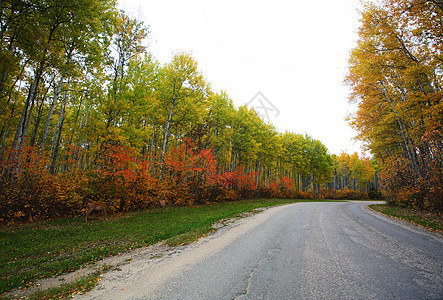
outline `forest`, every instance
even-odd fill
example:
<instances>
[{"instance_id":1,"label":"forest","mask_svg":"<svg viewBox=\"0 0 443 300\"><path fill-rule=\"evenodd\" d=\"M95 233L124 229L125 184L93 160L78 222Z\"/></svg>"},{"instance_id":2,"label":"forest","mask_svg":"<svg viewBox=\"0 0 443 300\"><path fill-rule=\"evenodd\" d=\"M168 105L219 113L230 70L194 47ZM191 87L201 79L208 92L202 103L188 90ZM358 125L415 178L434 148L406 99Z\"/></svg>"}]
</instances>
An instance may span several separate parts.
<instances>
[{"instance_id":1,"label":"forest","mask_svg":"<svg viewBox=\"0 0 443 300\"><path fill-rule=\"evenodd\" d=\"M331 154L321 142L306 134L278 131L247 106L235 107L227 92L213 90L192 55L184 52L176 52L167 63L161 64L149 52L146 41L150 34L149 26L118 9L115 0L38 1L8 0L1 3L0 95L0 221L5 223L84 214L87 202L114 200L112 210L121 213L157 206L159 198L178 206L184 206L259 197L349 199L381 198L380 188L391 203L442 210L441 80L442 14L441 5L422 0L386 1L383 6L368 5L363 12L358 44L351 54L346 82L352 89L351 101L358 103L359 109L349 120L374 157L356 154Z\"/></svg>"},{"instance_id":2,"label":"forest","mask_svg":"<svg viewBox=\"0 0 443 300\"><path fill-rule=\"evenodd\" d=\"M424 0L386 0L377 5L368 3L361 14L361 24L358 43L352 52L349 61L349 71L346 81L352 90L351 100L358 104L359 110L350 119L350 123L359 133L358 138L364 142L382 167L379 172L383 191L390 204L413 207L418 209L433 210L441 213L443 209L443 154L442 131L443 109L442 98L443 52L443 2Z\"/></svg>"}]
</instances>

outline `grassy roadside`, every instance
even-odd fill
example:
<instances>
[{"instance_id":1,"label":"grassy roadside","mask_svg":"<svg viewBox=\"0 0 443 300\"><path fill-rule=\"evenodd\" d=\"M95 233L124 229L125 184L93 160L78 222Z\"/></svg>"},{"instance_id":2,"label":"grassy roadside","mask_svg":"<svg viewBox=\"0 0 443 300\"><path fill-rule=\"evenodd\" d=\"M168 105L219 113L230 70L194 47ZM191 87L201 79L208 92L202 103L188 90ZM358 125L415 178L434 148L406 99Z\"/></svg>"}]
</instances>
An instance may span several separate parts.
<instances>
[{"instance_id":1,"label":"grassy roadside","mask_svg":"<svg viewBox=\"0 0 443 300\"><path fill-rule=\"evenodd\" d=\"M303 200L266 199L232 202L196 207L168 208L165 213L158 209L128 214L118 218L112 218L107 222L98 218L85 223L81 217L48 221L0 228L0 295L15 288L32 286L37 279L50 277L73 271L108 256L114 255L135 248L154 244L160 241L169 239L170 243L175 245L189 242L213 230L212 224L219 220L232 217L257 208L296 202L307 202Z\"/></svg>"},{"instance_id":2,"label":"grassy roadside","mask_svg":"<svg viewBox=\"0 0 443 300\"><path fill-rule=\"evenodd\" d=\"M29 298L30 300L45 299L65 299L75 294L79 294L86 291L90 290L98 284L101 271L97 271L89 275L83 277L74 282L64 284L58 287L51 288L46 290L38 291L30 295Z\"/></svg>"},{"instance_id":3,"label":"grassy roadside","mask_svg":"<svg viewBox=\"0 0 443 300\"><path fill-rule=\"evenodd\" d=\"M421 227L425 228L431 231L443 233L443 217L428 213L426 213L408 208L400 207L395 207L389 206L385 204L376 204L368 206L372 209L376 211L397 219L409 222Z\"/></svg>"}]
</instances>

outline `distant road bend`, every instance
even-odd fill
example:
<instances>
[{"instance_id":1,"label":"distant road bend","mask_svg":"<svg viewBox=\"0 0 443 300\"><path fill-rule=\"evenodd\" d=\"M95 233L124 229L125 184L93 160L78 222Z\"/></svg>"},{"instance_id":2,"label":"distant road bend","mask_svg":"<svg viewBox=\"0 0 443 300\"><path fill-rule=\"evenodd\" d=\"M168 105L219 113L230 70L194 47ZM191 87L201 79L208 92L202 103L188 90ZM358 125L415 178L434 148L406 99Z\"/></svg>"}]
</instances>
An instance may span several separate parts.
<instances>
[{"instance_id":1,"label":"distant road bend","mask_svg":"<svg viewBox=\"0 0 443 300\"><path fill-rule=\"evenodd\" d=\"M441 235L429 233L421 229L380 216L366 208L369 202L337 202L333 203L299 203L273 208L224 228L194 244L179 249L160 258L150 258L137 259L115 271L104 274L101 284L84 297L88 299L443 299L443 239Z\"/></svg>"}]
</instances>

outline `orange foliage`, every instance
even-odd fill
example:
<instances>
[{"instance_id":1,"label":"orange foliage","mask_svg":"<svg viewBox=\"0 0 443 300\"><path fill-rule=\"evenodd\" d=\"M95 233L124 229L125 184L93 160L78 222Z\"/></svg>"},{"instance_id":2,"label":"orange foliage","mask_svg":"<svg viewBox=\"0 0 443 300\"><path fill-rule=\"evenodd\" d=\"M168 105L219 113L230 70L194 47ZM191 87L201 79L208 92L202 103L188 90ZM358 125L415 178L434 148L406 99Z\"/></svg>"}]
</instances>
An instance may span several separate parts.
<instances>
[{"instance_id":1,"label":"orange foliage","mask_svg":"<svg viewBox=\"0 0 443 300\"><path fill-rule=\"evenodd\" d=\"M380 176L383 181L383 190L388 200L388 204L402 206L409 206L421 209L428 209L438 211L442 211L443 207L443 193L442 172L438 164L429 164L429 178L418 177L413 171L410 160L400 157L388 159Z\"/></svg>"},{"instance_id":2,"label":"orange foliage","mask_svg":"<svg viewBox=\"0 0 443 300\"><path fill-rule=\"evenodd\" d=\"M348 189L350 188L346 187L341 190L323 189L319 194L318 198L322 199L341 200L360 200L369 199L369 198L368 194L358 190Z\"/></svg>"},{"instance_id":3,"label":"orange foliage","mask_svg":"<svg viewBox=\"0 0 443 300\"><path fill-rule=\"evenodd\" d=\"M7 222L14 220L30 220L53 217L60 217L69 215L80 212L82 207L82 195L80 185L84 183L83 177L81 173L71 172L56 176L51 175L46 168L49 159L44 155L38 156L38 149L34 147L25 147L22 151L19 159L15 163L11 164L12 159L9 158L16 153L10 152L2 158L0 169L2 176L0 184L0 221Z\"/></svg>"},{"instance_id":4,"label":"orange foliage","mask_svg":"<svg viewBox=\"0 0 443 300\"><path fill-rule=\"evenodd\" d=\"M293 180L287 177L282 176L277 180L273 181L269 186L270 192L270 196L274 198L298 198L296 197L300 195L295 195L294 193L294 189L295 185Z\"/></svg>"},{"instance_id":5,"label":"orange foliage","mask_svg":"<svg viewBox=\"0 0 443 300\"><path fill-rule=\"evenodd\" d=\"M246 167L240 166L233 172L218 172L215 158L212 149L200 149L189 140L166 153L162 177L158 176L157 157L148 157L141 159L134 149L117 141L108 140L102 143L94 162L94 169L87 171L76 169L68 169L67 165L75 166L75 153L78 149L68 149L66 158L72 160L65 166L60 162L61 173L52 176L48 171L49 159L45 153L38 155L38 148L29 147L22 150L21 155L15 155L16 160L10 159L14 153L2 157L1 165L0 206L0 221L8 222L72 216L83 214L89 201L99 201L104 202L114 198L114 203L110 208L111 213L117 211L122 212L138 210L158 205L158 199L162 199L174 205L184 206L259 197L298 198L312 199L315 195L311 192L296 191L294 181L287 177L281 176L265 187L256 185L258 172L245 172ZM319 197L340 199L352 195L352 191L320 191Z\"/></svg>"}]
</instances>

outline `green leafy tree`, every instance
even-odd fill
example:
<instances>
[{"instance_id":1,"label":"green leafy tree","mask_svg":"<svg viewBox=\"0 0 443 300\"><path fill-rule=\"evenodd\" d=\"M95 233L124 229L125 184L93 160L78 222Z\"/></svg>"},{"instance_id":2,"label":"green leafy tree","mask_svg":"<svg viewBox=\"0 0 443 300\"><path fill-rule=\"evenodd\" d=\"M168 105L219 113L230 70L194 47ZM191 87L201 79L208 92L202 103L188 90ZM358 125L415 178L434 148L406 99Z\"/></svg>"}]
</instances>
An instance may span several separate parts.
<instances>
[{"instance_id":1,"label":"green leafy tree","mask_svg":"<svg viewBox=\"0 0 443 300\"><path fill-rule=\"evenodd\" d=\"M160 178L162 172L165 155L167 151L172 128L175 127L176 130L187 123L197 122L203 116L208 104L207 99L209 92L209 88L201 73L198 70L197 63L190 54L184 53L177 53L169 64L165 65L160 72L160 77L159 86L156 95L160 101L162 108L161 112L166 116L163 126L163 135L162 150L160 160ZM176 131L175 134L178 139L181 133Z\"/></svg>"}]
</instances>

